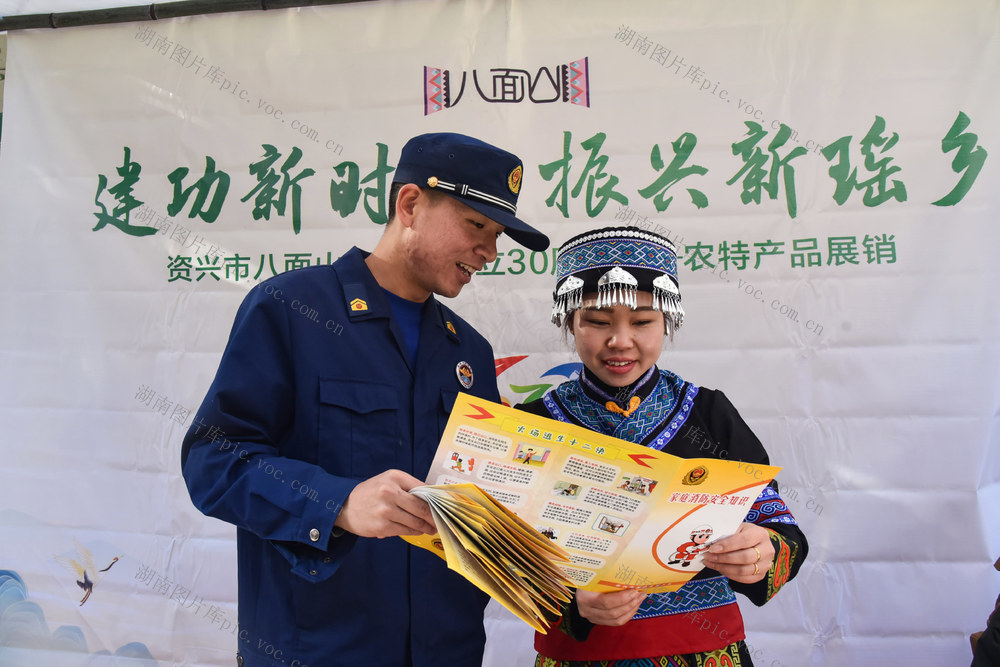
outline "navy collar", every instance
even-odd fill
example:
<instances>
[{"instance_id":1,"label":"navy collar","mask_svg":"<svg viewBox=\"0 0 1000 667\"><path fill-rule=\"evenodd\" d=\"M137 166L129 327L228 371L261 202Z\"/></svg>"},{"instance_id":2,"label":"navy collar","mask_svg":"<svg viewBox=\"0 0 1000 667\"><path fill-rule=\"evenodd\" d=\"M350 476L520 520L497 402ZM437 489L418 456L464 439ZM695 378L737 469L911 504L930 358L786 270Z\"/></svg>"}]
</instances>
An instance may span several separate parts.
<instances>
[{"instance_id":1,"label":"navy collar","mask_svg":"<svg viewBox=\"0 0 1000 667\"><path fill-rule=\"evenodd\" d=\"M353 247L333 265L341 284L348 314L351 321L360 321L376 318L392 319L392 311L387 297L364 261L371 254L359 248ZM454 323L455 317L451 312L436 300L432 293L425 303L423 314L426 323L444 331L448 337L456 342L461 342Z\"/></svg>"}]
</instances>

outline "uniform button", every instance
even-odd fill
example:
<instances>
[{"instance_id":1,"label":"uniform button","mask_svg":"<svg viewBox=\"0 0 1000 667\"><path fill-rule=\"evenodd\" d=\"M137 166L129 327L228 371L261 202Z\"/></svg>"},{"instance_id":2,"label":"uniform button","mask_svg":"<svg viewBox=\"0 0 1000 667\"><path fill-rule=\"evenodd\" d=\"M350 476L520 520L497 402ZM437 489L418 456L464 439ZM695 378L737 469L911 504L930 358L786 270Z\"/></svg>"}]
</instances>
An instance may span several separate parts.
<instances>
[{"instance_id":1,"label":"uniform button","mask_svg":"<svg viewBox=\"0 0 1000 667\"><path fill-rule=\"evenodd\" d=\"M320 537L320 532L318 529L314 528L309 531L309 537L311 541L315 542L319 541Z\"/></svg>"},{"instance_id":2,"label":"uniform button","mask_svg":"<svg viewBox=\"0 0 1000 667\"><path fill-rule=\"evenodd\" d=\"M313 576L317 575L317 570L310 570L309 574Z\"/></svg>"},{"instance_id":3,"label":"uniform button","mask_svg":"<svg viewBox=\"0 0 1000 667\"><path fill-rule=\"evenodd\" d=\"M329 557L325 557L323 560L324 563L330 563L332 559Z\"/></svg>"}]
</instances>

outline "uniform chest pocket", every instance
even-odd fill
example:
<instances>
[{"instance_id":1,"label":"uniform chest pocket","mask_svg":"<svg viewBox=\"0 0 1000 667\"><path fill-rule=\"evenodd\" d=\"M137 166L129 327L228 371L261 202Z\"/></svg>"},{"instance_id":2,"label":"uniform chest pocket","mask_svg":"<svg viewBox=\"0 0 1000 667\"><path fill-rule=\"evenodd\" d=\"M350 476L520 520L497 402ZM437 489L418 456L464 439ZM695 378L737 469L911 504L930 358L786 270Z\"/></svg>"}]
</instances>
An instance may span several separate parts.
<instances>
[{"instance_id":1,"label":"uniform chest pocket","mask_svg":"<svg viewBox=\"0 0 1000 667\"><path fill-rule=\"evenodd\" d=\"M402 444L399 422L399 397L397 389L392 384L370 383L332 379L320 379L319 396L319 459L322 466L333 474L358 478L368 478L395 466L396 451Z\"/></svg>"},{"instance_id":2,"label":"uniform chest pocket","mask_svg":"<svg viewBox=\"0 0 1000 667\"><path fill-rule=\"evenodd\" d=\"M458 395L458 391L446 390L441 390L441 405L439 411L439 431L443 433L447 424L449 418Z\"/></svg>"}]
</instances>

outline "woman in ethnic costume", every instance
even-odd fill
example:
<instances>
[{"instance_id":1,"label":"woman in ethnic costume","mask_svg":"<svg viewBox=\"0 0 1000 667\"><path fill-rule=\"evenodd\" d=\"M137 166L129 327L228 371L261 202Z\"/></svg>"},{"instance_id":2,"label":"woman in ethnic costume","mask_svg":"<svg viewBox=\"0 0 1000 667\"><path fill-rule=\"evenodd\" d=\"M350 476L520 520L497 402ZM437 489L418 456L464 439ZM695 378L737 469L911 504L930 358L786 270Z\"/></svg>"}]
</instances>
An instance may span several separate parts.
<instances>
[{"instance_id":1,"label":"woman in ethnic costume","mask_svg":"<svg viewBox=\"0 0 1000 667\"><path fill-rule=\"evenodd\" d=\"M584 368L580 375L519 409L574 424L685 458L722 458L768 465L768 453L722 392L697 386L656 365L665 335L672 335L683 323L674 246L662 236L632 228L606 228L574 237L560 248L552 322L569 329ZM702 556L705 567L677 592L644 594L636 590L601 593L577 590L558 627L535 637L536 667L632 666L683 667L745 667L753 665L745 643L743 623L734 592L740 592L757 605L762 605L796 574L807 554L807 541L779 494L775 481L759 495L737 533L714 543ZM694 558L680 557L677 567L688 566ZM701 544L709 538L703 534L692 537Z\"/></svg>"}]
</instances>

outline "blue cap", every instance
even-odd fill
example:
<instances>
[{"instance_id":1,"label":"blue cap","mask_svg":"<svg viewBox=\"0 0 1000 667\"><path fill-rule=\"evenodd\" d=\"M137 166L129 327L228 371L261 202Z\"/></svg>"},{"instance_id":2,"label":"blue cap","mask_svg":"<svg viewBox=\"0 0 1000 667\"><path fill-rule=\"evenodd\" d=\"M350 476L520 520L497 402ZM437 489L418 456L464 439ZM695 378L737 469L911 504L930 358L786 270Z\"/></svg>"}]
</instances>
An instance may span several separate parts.
<instances>
[{"instance_id":1,"label":"blue cap","mask_svg":"<svg viewBox=\"0 0 1000 667\"><path fill-rule=\"evenodd\" d=\"M432 188L456 199L505 227L505 233L518 243L532 250L541 251L549 247L548 237L516 217L516 206L523 175L522 161L513 154L474 138L456 133L429 133L412 138L404 146L393 178L394 182L415 184L423 188Z\"/></svg>"}]
</instances>

